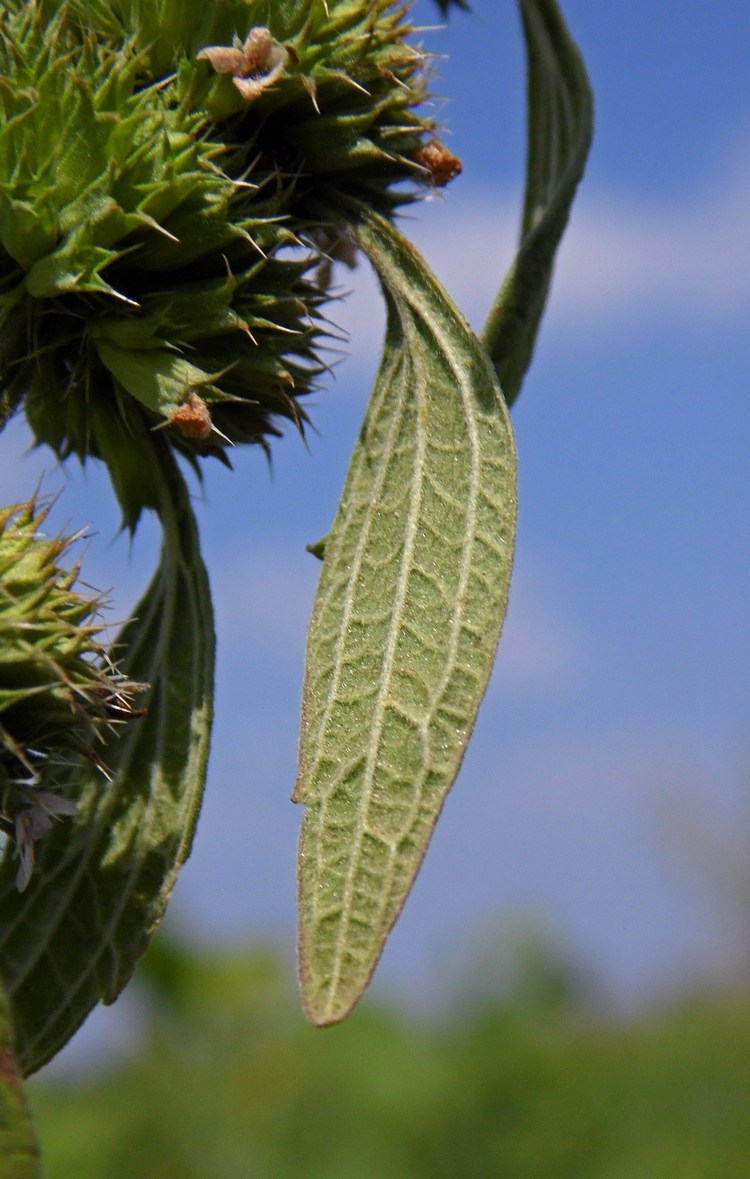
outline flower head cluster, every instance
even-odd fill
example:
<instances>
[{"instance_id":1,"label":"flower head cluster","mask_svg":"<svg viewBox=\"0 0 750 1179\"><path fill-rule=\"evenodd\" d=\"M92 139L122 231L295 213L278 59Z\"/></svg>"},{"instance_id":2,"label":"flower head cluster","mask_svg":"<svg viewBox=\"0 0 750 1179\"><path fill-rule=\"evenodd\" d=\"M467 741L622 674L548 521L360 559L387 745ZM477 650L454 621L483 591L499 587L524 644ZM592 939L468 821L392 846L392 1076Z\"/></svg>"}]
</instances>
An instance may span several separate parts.
<instances>
[{"instance_id":1,"label":"flower head cluster","mask_svg":"<svg viewBox=\"0 0 750 1179\"><path fill-rule=\"evenodd\" d=\"M228 463L232 445L265 442L285 417L302 429L306 417L301 401L327 367L319 355L328 333L321 306L330 295L318 281L327 243L347 227L331 222L343 196L358 196L388 216L434 175L423 152L432 138L432 121L419 111L425 96L424 56L409 44L406 7L391 0L199 0L67 0L8 0L0 21L0 399L23 406L38 441L50 444L60 456L96 457L106 462L128 526L134 529L142 510L159 499L149 472L158 461L148 440L157 427L194 466L210 455Z\"/></svg>"},{"instance_id":2,"label":"flower head cluster","mask_svg":"<svg viewBox=\"0 0 750 1179\"><path fill-rule=\"evenodd\" d=\"M62 569L59 561L76 537L47 539L39 533L50 507L32 502L0 510L0 827L13 841L20 864L17 880L19 889L26 886L34 863L33 844L49 830L53 817L76 814L76 802L63 794L71 766L82 757L99 768L106 779L106 769L96 747L108 728L142 713L131 701L145 686L132 683L113 668L98 638L103 626L95 620L101 609L102 598L83 595L75 588L79 570Z\"/></svg>"}]
</instances>

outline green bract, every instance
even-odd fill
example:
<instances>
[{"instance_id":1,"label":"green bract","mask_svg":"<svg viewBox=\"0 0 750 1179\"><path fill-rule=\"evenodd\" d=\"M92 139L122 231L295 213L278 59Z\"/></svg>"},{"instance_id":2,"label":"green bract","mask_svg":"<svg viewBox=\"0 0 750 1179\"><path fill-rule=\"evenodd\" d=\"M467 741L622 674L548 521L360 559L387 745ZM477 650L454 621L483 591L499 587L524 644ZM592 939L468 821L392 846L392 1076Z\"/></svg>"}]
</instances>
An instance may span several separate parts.
<instances>
[{"instance_id":1,"label":"green bract","mask_svg":"<svg viewBox=\"0 0 750 1179\"><path fill-rule=\"evenodd\" d=\"M13 839L22 862L18 878L19 888L28 883L33 857L33 841L48 830L46 815L75 813L75 804L54 794L73 759L82 756L100 771L102 786L108 773L98 750L106 731L135 714L130 699L141 688L116 671L100 642L102 598L83 595L75 588L79 569L66 570L58 563L76 537L47 539L39 533L49 509L33 502L0 510L0 825Z\"/></svg>"},{"instance_id":2,"label":"green bract","mask_svg":"<svg viewBox=\"0 0 750 1179\"><path fill-rule=\"evenodd\" d=\"M393 184L432 175L420 157L431 124L412 109L423 97L422 57L404 45L404 11L388 2L276 4L267 29L267 3L110 5L74 0L68 5L14 2L6 6L0 32L0 337L0 386L8 406L24 399L34 434L62 455L100 456L109 467L127 525L134 527L143 506L158 506L148 453L134 446L135 416L167 429L171 443L192 460L210 454L226 460L226 446L276 434L275 417L305 421L299 402L324 367L317 353L325 330L319 307L325 297L313 270L324 254L342 247L320 209L340 195L358 193L386 213L409 196ZM240 47L260 38L263 48L248 55Z\"/></svg>"}]
</instances>

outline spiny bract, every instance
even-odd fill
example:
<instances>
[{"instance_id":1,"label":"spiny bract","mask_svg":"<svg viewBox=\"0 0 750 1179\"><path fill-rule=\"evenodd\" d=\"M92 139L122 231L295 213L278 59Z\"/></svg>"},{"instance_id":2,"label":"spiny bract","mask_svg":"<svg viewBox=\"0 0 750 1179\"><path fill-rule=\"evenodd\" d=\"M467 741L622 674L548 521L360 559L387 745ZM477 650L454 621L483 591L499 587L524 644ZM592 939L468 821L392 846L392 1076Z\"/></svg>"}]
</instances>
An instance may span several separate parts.
<instances>
[{"instance_id":1,"label":"spiny bract","mask_svg":"<svg viewBox=\"0 0 750 1179\"><path fill-rule=\"evenodd\" d=\"M83 594L76 589L79 567L67 570L58 563L77 537L47 539L39 533L50 508L33 501L0 510L0 827L14 839L21 862L19 888L26 884L33 864L33 842L48 830L51 815L75 813L75 802L54 792L66 766L73 757L82 755L101 769L104 781L106 770L95 749L104 729L138 714L131 704L132 695L141 689L116 671L99 641L102 598Z\"/></svg>"},{"instance_id":2,"label":"spiny bract","mask_svg":"<svg viewBox=\"0 0 750 1179\"><path fill-rule=\"evenodd\" d=\"M348 196L358 196L387 215L414 195L415 184L436 178L423 151L432 143L433 122L415 109L425 100L424 57L408 44L407 7L388 0L229 0L200 3L183 0L71 0L66 4L11 0L0 18L0 392L7 408L23 402L35 436L62 455L96 456L107 462L127 526L134 528L143 506L158 506L149 431L164 426L173 445L196 464L199 456L225 457L228 444L265 441L279 415L302 425L305 416L299 402L325 367L318 354L327 334L321 308L326 295L321 257L347 253L345 227L330 214Z\"/></svg>"}]
</instances>

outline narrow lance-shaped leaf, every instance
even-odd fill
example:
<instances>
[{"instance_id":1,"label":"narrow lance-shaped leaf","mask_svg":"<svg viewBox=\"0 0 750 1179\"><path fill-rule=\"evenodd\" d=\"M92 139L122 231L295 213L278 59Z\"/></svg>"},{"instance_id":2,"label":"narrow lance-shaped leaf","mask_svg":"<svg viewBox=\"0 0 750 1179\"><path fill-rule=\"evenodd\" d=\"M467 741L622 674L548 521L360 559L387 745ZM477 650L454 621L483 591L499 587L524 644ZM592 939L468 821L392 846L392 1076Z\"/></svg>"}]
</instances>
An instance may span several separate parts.
<instances>
[{"instance_id":1,"label":"narrow lance-shaped leaf","mask_svg":"<svg viewBox=\"0 0 750 1179\"><path fill-rule=\"evenodd\" d=\"M42 1171L34 1128L16 1056L10 1009L4 991L0 985L0 1179L41 1179Z\"/></svg>"},{"instance_id":2,"label":"narrow lance-shaped leaf","mask_svg":"<svg viewBox=\"0 0 750 1179\"><path fill-rule=\"evenodd\" d=\"M164 540L160 564L150 586L118 639L117 652L123 670L131 679L153 685L145 701L149 711L106 742L100 754L114 776L108 785L86 761L71 768L68 791L79 803L79 818L61 822L40 842L37 864L27 890L19 895L15 887L15 867L7 853L0 874L0 963L16 1026L19 1059L25 1074L39 1068L69 1039L98 1001L113 1002L128 980L164 910L179 868L189 853L203 790L211 725L214 642L210 591L199 549L197 529L186 486L165 442L144 429L144 457L157 469Z\"/></svg>"},{"instance_id":3,"label":"narrow lance-shaped leaf","mask_svg":"<svg viewBox=\"0 0 750 1179\"><path fill-rule=\"evenodd\" d=\"M567 29L555 0L519 0L527 52L528 92L528 130L526 186L519 251L501 287L481 336L495 366L509 406L518 394L532 356L551 281L555 257L568 220L577 185L582 177L593 133L593 99L583 60Z\"/></svg>"},{"instance_id":4,"label":"narrow lance-shaped leaf","mask_svg":"<svg viewBox=\"0 0 750 1179\"><path fill-rule=\"evenodd\" d=\"M299 854L299 951L303 998L309 1018L318 1025L342 1019L361 996L417 872L444 801L455 778L487 684L506 607L513 551L516 505L516 460L508 414L492 366L468 325L412 247L386 222L358 205L350 210L349 229L379 274L387 302L388 324L382 363L325 553L308 640L296 800L306 804Z\"/></svg>"}]
</instances>

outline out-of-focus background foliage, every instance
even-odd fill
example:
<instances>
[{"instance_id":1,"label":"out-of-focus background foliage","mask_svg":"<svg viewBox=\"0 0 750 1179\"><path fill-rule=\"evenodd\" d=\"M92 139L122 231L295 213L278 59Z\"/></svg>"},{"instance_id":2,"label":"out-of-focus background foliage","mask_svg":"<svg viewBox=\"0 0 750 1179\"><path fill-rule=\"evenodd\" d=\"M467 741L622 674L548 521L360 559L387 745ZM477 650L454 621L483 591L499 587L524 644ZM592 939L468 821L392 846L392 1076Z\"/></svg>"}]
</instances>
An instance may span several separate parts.
<instances>
[{"instance_id":1,"label":"out-of-focus background foliage","mask_svg":"<svg viewBox=\"0 0 750 1179\"><path fill-rule=\"evenodd\" d=\"M750 1173L750 989L692 998L625 1022L606 1018L576 970L554 948L532 937L505 947L502 978L480 962L465 981L464 996L444 1017L416 1018L366 1001L346 1024L317 1031L301 1023L288 972L273 953L199 955L159 935L141 968L139 1031L125 1060L103 1073L34 1081L30 1087L50 1179L133 1179L446 1179L737 1179Z\"/></svg>"}]
</instances>

